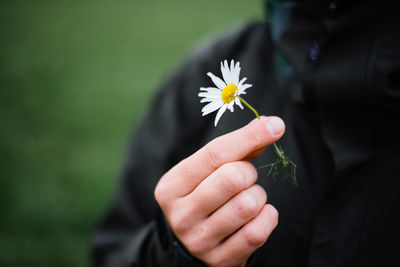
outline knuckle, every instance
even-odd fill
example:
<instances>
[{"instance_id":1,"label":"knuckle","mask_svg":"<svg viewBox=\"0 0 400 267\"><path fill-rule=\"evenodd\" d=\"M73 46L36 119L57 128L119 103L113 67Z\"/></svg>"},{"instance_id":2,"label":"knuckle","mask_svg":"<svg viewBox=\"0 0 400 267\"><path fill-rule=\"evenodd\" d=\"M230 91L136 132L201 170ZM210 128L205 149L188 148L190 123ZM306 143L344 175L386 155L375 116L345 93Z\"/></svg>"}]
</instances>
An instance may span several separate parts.
<instances>
[{"instance_id":1,"label":"knuckle","mask_svg":"<svg viewBox=\"0 0 400 267\"><path fill-rule=\"evenodd\" d=\"M259 206L257 201L254 197L249 194L245 194L240 197L234 202L234 209L236 213L237 217L238 217L245 220L248 219L255 217L258 213L259 209Z\"/></svg>"},{"instance_id":2,"label":"knuckle","mask_svg":"<svg viewBox=\"0 0 400 267\"><path fill-rule=\"evenodd\" d=\"M208 243L204 236L200 234L192 234L183 241L186 248L192 255L197 256L202 255L206 250L206 244Z\"/></svg>"},{"instance_id":3,"label":"knuckle","mask_svg":"<svg viewBox=\"0 0 400 267\"><path fill-rule=\"evenodd\" d=\"M270 212L269 214L269 218L270 222L273 226L274 229L278 224L279 218L279 214L276 210L275 208L272 208L276 211L274 212Z\"/></svg>"},{"instance_id":4,"label":"knuckle","mask_svg":"<svg viewBox=\"0 0 400 267\"><path fill-rule=\"evenodd\" d=\"M166 205L166 196L169 195L165 193L167 193L167 190L165 186L160 182L159 182L156 187L154 191L154 196L158 204L162 207Z\"/></svg>"},{"instance_id":5,"label":"knuckle","mask_svg":"<svg viewBox=\"0 0 400 267\"><path fill-rule=\"evenodd\" d=\"M175 212L170 215L169 216L168 220L170 224L170 225L173 230L175 234L179 235L185 232L188 228L188 216L186 212Z\"/></svg>"},{"instance_id":6,"label":"knuckle","mask_svg":"<svg viewBox=\"0 0 400 267\"><path fill-rule=\"evenodd\" d=\"M241 190L251 185L256 179L257 173L254 167L250 163L246 162L234 162L228 163L223 165L220 169L220 176L217 180L217 185L221 191L231 193L231 194L236 193Z\"/></svg>"},{"instance_id":7,"label":"knuckle","mask_svg":"<svg viewBox=\"0 0 400 267\"><path fill-rule=\"evenodd\" d=\"M220 176L217 180L217 185L221 191L231 193L235 193L239 191L243 188L244 184L243 178L242 177L241 170L238 168L233 164L226 164L228 165L223 165L223 168L221 168L221 172Z\"/></svg>"},{"instance_id":8,"label":"knuckle","mask_svg":"<svg viewBox=\"0 0 400 267\"><path fill-rule=\"evenodd\" d=\"M171 194L171 190L170 175L168 171L167 173L163 175L156 185L155 189L154 190L154 195L155 199L160 206L163 207L167 206L169 202L174 198Z\"/></svg>"},{"instance_id":9,"label":"knuckle","mask_svg":"<svg viewBox=\"0 0 400 267\"><path fill-rule=\"evenodd\" d=\"M237 163L240 163L240 168L241 172L245 174L247 176L245 177L249 177L253 179L254 179L254 183L257 178L258 174L256 169L250 162L244 161L242 161Z\"/></svg>"},{"instance_id":10,"label":"knuckle","mask_svg":"<svg viewBox=\"0 0 400 267\"><path fill-rule=\"evenodd\" d=\"M222 147L220 140L220 139L217 138L210 142L207 146L207 150L208 160L212 167L216 168L222 165L225 161L226 155L225 157L226 152Z\"/></svg>"},{"instance_id":11,"label":"knuckle","mask_svg":"<svg viewBox=\"0 0 400 267\"><path fill-rule=\"evenodd\" d=\"M255 228L247 227L249 228L244 228L245 230L243 236L244 239L247 245L251 247L259 247L263 245L266 240L268 236L262 231L257 231L257 229Z\"/></svg>"},{"instance_id":12,"label":"knuckle","mask_svg":"<svg viewBox=\"0 0 400 267\"><path fill-rule=\"evenodd\" d=\"M257 184L254 184L251 189L254 190L255 190L256 193L254 195L258 197L259 203L261 203L265 204L265 203L267 200L267 194L263 187Z\"/></svg>"}]
</instances>

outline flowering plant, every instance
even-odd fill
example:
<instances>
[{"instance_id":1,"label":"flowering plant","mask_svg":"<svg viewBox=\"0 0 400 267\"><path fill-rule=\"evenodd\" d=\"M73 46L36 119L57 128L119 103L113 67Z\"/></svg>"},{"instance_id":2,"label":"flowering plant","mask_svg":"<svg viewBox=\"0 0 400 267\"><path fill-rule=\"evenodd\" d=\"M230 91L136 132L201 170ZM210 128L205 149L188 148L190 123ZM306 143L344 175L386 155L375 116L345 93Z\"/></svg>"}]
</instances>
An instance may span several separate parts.
<instances>
[{"instance_id":1,"label":"flowering plant","mask_svg":"<svg viewBox=\"0 0 400 267\"><path fill-rule=\"evenodd\" d=\"M246 94L246 89L247 89L253 86L244 82L248 79L245 77L239 80L240 70L240 63L233 60L232 59L229 66L227 59L226 61L221 62L221 71L223 79L219 78L210 72L206 73L212 80L216 87L201 87L198 96L203 98L199 101L202 103L208 103L202 110L202 116L204 116L217 110L218 110L215 118L214 125L217 126L218 122L226 110L228 109L233 113L235 104L243 110L243 104L250 109L259 120L260 118L258 112L240 96ZM296 176L296 165L284 152L281 146L275 143L273 143L277 157L275 162L262 166L258 167L259 169L264 168L269 168L267 175L272 174L272 177L276 177L283 171L284 177L290 177L293 184L297 185Z\"/></svg>"}]
</instances>

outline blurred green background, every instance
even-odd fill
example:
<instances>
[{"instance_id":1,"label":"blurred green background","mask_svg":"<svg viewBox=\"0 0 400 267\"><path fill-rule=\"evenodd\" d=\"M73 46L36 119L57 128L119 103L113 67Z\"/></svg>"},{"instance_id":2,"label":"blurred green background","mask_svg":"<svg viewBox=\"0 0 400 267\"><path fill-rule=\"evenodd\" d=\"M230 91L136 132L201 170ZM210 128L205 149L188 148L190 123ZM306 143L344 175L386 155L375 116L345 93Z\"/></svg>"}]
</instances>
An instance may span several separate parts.
<instances>
[{"instance_id":1,"label":"blurred green background","mask_svg":"<svg viewBox=\"0 0 400 267\"><path fill-rule=\"evenodd\" d=\"M240 23L263 16L261 0L250 1L206 0L198 1L180 0L104 1L45 1L0 1L0 222L0 266L89 266L89 251L92 232L112 197L129 138L146 109L159 84L178 66L197 42L217 37Z\"/></svg>"}]
</instances>

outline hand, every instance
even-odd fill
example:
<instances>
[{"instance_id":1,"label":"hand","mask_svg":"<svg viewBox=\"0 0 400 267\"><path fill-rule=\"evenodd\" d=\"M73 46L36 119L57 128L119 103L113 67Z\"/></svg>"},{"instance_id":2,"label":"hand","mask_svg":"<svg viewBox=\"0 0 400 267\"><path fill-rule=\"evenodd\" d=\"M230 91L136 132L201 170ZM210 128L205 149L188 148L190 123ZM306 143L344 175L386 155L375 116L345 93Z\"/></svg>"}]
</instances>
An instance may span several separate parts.
<instances>
[{"instance_id":1,"label":"hand","mask_svg":"<svg viewBox=\"0 0 400 267\"><path fill-rule=\"evenodd\" d=\"M278 212L273 206L266 204L267 196L263 188L255 184L257 177L257 172L255 168L249 161L262 153L266 147L279 139L283 134L285 127L283 121L276 117L261 117L260 121L256 119L244 127L215 139L189 157L183 160L166 173L160 180L155 190L155 196L176 236L191 254L209 266L244 266L250 255L259 247L263 245L278 222Z\"/></svg>"}]
</instances>

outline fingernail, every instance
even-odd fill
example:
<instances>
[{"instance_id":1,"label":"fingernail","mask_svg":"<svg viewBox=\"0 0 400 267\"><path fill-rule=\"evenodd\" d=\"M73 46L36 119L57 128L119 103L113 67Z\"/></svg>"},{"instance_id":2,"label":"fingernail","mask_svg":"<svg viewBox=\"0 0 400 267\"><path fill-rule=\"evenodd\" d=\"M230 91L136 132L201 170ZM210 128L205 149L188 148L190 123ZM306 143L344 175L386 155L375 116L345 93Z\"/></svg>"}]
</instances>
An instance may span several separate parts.
<instances>
[{"instance_id":1,"label":"fingernail","mask_svg":"<svg viewBox=\"0 0 400 267\"><path fill-rule=\"evenodd\" d=\"M266 123L266 127L268 131L269 131L272 136L277 136L281 134L284 129L284 123L281 119L277 117L273 117Z\"/></svg>"}]
</instances>

